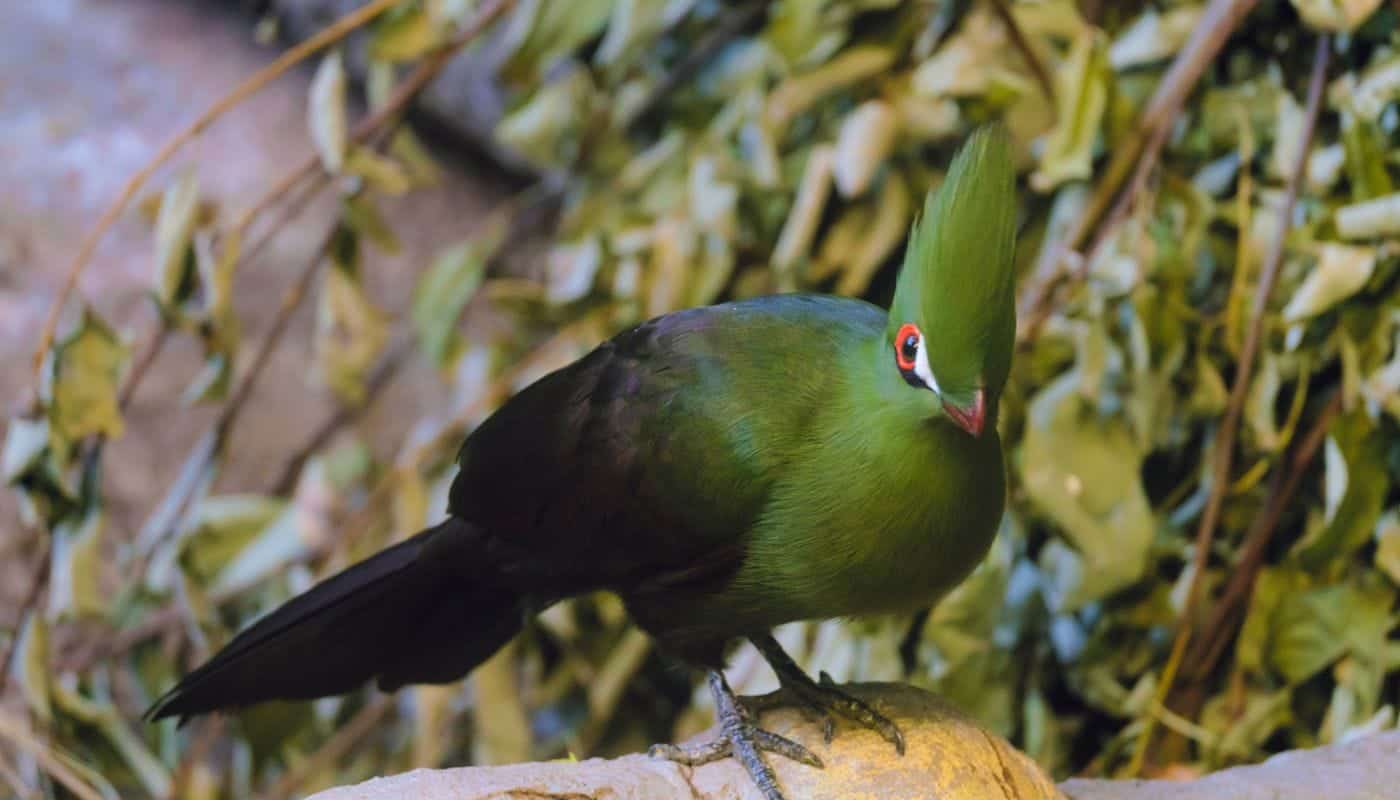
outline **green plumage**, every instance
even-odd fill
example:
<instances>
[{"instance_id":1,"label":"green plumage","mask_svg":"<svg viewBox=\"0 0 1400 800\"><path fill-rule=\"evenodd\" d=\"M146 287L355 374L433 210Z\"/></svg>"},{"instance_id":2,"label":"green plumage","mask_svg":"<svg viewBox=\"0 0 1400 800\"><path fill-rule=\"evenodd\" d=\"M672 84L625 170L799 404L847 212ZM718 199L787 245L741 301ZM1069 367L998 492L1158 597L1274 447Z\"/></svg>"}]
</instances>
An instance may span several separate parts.
<instances>
[{"instance_id":1,"label":"green plumage","mask_svg":"<svg viewBox=\"0 0 1400 800\"><path fill-rule=\"evenodd\" d=\"M979 382L999 391L1009 371L1014 335L1014 233L1015 223L1014 176L1005 133L1000 127L985 129L972 137L955 159L939 189L927 196L922 216L915 223L890 312L890 336L901 323L915 320L928 332L929 362L943 389L957 402L964 402Z\"/></svg>"},{"instance_id":2,"label":"green plumage","mask_svg":"<svg viewBox=\"0 0 1400 800\"><path fill-rule=\"evenodd\" d=\"M856 299L787 294L678 312L639 325L522 391L466 438L446 521L321 584L252 626L156 704L154 716L186 715L278 698L307 698L342 692L374 678L386 690L409 683L446 681L466 673L514 634L524 616L570 595L601 589L619 593L636 622L666 650L697 666L719 668L728 642L789 621L918 609L935 601L967 575L989 549L1001 516L1006 486L995 408L1010 366L1015 323L1013 294L1014 178L1003 133L983 130L963 148L914 227L890 313ZM785 682L806 680L775 663Z\"/></svg>"}]
</instances>

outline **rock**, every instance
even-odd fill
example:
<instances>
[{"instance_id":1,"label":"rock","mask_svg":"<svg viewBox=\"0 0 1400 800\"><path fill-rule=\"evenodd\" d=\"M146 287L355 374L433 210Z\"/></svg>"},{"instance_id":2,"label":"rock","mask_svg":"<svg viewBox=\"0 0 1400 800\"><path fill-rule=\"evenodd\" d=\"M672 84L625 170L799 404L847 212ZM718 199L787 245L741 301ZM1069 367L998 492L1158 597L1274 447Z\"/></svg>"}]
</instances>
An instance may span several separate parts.
<instances>
[{"instance_id":1,"label":"rock","mask_svg":"<svg viewBox=\"0 0 1400 800\"><path fill-rule=\"evenodd\" d=\"M1259 764L1226 769L1192 781L1137 780L1133 781L1071 780L1061 785L1071 800L1317 800L1379 800L1400 795L1400 731L1387 731L1370 735L1345 744L1281 753Z\"/></svg>"},{"instance_id":2,"label":"rock","mask_svg":"<svg viewBox=\"0 0 1400 800\"><path fill-rule=\"evenodd\" d=\"M1029 758L934 695L903 684L858 684L847 688L902 724L908 753L901 759L877 734L838 722L836 739L824 744L820 725L789 709L763 715L764 727L805 744L827 763L821 771L774 756L769 759L789 800L937 798L943 800L1060 798L1066 800L1373 800L1396 797L1400 778L1400 730L1377 733L1343 744L1279 754L1260 764L1230 768L1192 781L1071 779L1057 788ZM728 758L693 770L640 754L620 758L415 771L320 792L311 800L500 800L504 798L589 800L758 800L759 795L737 763ZM713 728L691 739L691 743L712 739Z\"/></svg>"},{"instance_id":3,"label":"rock","mask_svg":"<svg viewBox=\"0 0 1400 800\"><path fill-rule=\"evenodd\" d=\"M1033 761L935 695L904 684L858 684L846 687L900 724L906 739L906 755L901 758L878 734L838 721L834 741L824 743L821 723L807 720L795 710L786 709L763 714L764 728L805 744L826 762L825 769L814 769L777 756L768 757L789 800L899 800L903 798L1015 798L1019 800L1047 800L1064 797ZM611 800L664 800L668 798L723 798L727 800L760 800L760 795L740 766L729 758L691 769L644 755L631 755L611 760L561 761L503 766L414 771L318 793L314 800L389 800L396 797L423 800L485 800L489 798L607 798ZM692 743L710 740L716 732L712 729L692 739Z\"/></svg>"}]
</instances>

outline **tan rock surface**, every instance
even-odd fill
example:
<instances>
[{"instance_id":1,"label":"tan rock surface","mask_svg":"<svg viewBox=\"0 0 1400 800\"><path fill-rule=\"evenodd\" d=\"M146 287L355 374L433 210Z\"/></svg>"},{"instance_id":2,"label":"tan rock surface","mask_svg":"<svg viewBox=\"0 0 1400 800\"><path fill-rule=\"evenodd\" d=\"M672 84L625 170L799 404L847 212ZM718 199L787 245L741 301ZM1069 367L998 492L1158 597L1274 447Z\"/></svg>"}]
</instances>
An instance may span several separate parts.
<instances>
[{"instance_id":1,"label":"tan rock surface","mask_svg":"<svg viewBox=\"0 0 1400 800\"><path fill-rule=\"evenodd\" d=\"M764 728L804 743L826 762L826 769L815 769L772 755L770 761L789 800L900 800L917 798L1038 800L1064 797L1030 759L935 696L916 688L897 684L865 684L848 687L903 726L907 754L901 759L879 735L838 721L835 741L824 744L820 723L805 720L797 711L784 709L763 715ZM641 754L610 760L596 759L575 763L565 761L492 767L420 770L318 793L314 800L388 800L395 797L428 800L481 800L565 798L572 800L663 800L667 798L722 798L726 800L760 800L760 796L738 764L730 758L692 769ZM706 741L714 735L709 730L691 741Z\"/></svg>"}]
</instances>

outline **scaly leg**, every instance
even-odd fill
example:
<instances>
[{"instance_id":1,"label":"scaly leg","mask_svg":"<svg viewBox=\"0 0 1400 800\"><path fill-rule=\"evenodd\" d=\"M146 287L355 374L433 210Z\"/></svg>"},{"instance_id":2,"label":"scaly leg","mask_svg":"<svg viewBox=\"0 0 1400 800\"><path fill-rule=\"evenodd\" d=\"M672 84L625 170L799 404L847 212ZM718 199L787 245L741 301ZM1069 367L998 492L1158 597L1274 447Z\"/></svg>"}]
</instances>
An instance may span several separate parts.
<instances>
[{"instance_id":1,"label":"scaly leg","mask_svg":"<svg viewBox=\"0 0 1400 800\"><path fill-rule=\"evenodd\" d=\"M804 746L778 735L757 728L719 670L710 670L707 676L721 730L720 736L714 741L687 748L666 744L653 746L649 754L695 767L731 755L742 764L766 800L784 800L773 772L761 755L763 751L772 752L820 769L823 765L819 758Z\"/></svg>"},{"instance_id":2,"label":"scaly leg","mask_svg":"<svg viewBox=\"0 0 1400 800\"><path fill-rule=\"evenodd\" d=\"M771 634L761 634L749 638L776 674L781 684L793 697L774 695L748 699L749 707L755 714L768 709L795 705L824 718L824 734L828 743L834 735L834 716L838 715L877 732L885 739L894 745L899 756L904 754L904 739L898 726L864 702L838 689L826 674L822 673L820 683L814 682L785 652Z\"/></svg>"}]
</instances>

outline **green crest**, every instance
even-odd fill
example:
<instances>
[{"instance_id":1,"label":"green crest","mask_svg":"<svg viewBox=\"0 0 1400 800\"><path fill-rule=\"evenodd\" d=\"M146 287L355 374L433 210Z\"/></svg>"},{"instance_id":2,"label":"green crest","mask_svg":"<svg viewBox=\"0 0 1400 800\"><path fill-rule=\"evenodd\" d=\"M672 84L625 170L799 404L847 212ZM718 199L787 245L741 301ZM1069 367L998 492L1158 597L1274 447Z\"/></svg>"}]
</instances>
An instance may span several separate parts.
<instances>
[{"instance_id":1,"label":"green crest","mask_svg":"<svg viewBox=\"0 0 1400 800\"><path fill-rule=\"evenodd\" d=\"M999 124L976 130L954 159L943 182L928 195L922 215L914 223L890 313L890 337L905 323L915 323L923 333L929 364L946 400L960 401L980 387L998 393L1009 369L1015 324L1014 296L1015 178L1007 135Z\"/></svg>"}]
</instances>

